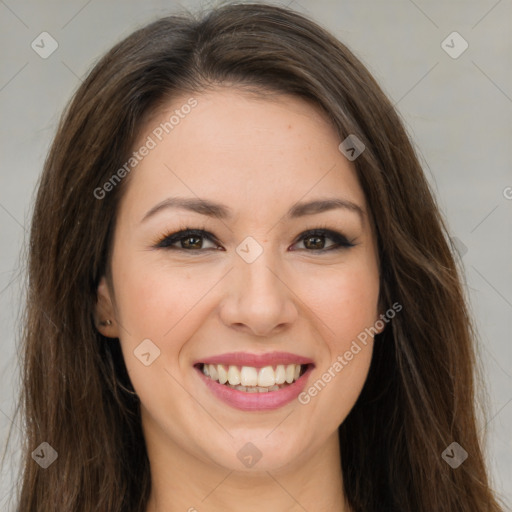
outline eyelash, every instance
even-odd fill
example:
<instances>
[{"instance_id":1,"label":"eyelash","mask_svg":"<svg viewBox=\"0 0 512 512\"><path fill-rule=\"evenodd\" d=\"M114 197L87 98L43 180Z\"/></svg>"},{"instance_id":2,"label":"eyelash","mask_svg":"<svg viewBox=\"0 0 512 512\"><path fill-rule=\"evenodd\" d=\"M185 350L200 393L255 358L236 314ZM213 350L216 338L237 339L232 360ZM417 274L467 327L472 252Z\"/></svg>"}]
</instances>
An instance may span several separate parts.
<instances>
[{"instance_id":1,"label":"eyelash","mask_svg":"<svg viewBox=\"0 0 512 512\"><path fill-rule=\"evenodd\" d=\"M172 247L175 243L193 236L205 238L215 244L218 244L216 238L210 233L203 228L192 228L187 227L173 233L169 233L156 241L153 245L154 248L159 249L176 250L188 252L202 252L206 250L211 250L214 248L202 249L188 249L180 247ZM303 232L293 245L310 237L317 236L328 238L335 243L329 247L321 249L298 249L316 253L324 253L330 251L334 251L345 250L355 246L356 244L349 240L341 233L332 230L323 225Z\"/></svg>"}]
</instances>

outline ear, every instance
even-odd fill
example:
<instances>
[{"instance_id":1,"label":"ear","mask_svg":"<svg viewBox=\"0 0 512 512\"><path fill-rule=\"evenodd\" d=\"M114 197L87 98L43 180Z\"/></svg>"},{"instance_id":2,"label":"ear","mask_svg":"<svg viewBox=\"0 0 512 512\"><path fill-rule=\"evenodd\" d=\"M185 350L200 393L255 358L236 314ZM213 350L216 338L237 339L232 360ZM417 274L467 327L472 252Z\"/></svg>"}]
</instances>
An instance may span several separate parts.
<instances>
[{"instance_id":1,"label":"ear","mask_svg":"<svg viewBox=\"0 0 512 512\"><path fill-rule=\"evenodd\" d=\"M112 338L119 338L119 331L115 316L114 308L109 288L105 277L104 275L101 279L97 289L97 301L95 307L95 322L97 330L104 336Z\"/></svg>"}]
</instances>

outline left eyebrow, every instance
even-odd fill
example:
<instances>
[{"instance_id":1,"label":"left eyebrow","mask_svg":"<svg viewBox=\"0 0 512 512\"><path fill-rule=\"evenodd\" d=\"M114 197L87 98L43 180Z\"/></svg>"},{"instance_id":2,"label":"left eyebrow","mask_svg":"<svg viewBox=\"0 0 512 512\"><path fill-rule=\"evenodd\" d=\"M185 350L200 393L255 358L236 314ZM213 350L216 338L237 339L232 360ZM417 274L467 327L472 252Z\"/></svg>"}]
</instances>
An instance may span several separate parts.
<instances>
[{"instance_id":1,"label":"left eyebrow","mask_svg":"<svg viewBox=\"0 0 512 512\"><path fill-rule=\"evenodd\" d=\"M362 207L351 201L339 198L327 198L325 199L319 199L308 202L301 203L297 203L291 207L286 216L289 218L293 218L320 213L334 209L342 208L358 214L362 222L364 222L365 212Z\"/></svg>"}]
</instances>

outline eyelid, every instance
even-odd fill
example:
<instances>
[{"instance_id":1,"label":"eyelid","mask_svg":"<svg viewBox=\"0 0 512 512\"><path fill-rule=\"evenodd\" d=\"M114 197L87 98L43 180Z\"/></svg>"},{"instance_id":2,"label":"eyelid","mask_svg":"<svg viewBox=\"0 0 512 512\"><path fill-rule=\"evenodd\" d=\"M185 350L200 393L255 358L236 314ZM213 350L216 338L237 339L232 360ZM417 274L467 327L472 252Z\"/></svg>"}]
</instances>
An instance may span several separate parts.
<instances>
[{"instance_id":1,"label":"eyelid","mask_svg":"<svg viewBox=\"0 0 512 512\"><path fill-rule=\"evenodd\" d=\"M203 227L194 228L188 227L183 227L168 233L163 236L158 238L153 242L152 247L154 248L171 249L175 249L190 252L203 252L200 250L189 250L177 247L173 247L170 245L163 245L170 239L175 238L172 244L179 242L181 238L186 238L190 236L198 236L210 240L212 243L219 244L215 236Z\"/></svg>"},{"instance_id":2,"label":"eyelid","mask_svg":"<svg viewBox=\"0 0 512 512\"><path fill-rule=\"evenodd\" d=\"M340 231L328 227L324 225L316 225L301 232L292 244L292 246L311 236L321 236L329 239L334 242L331 246L321 249L298 249L300 250L315 254L332 251L350 248L356 246L355 239L352 240ZM203 227L192 228L190 227L182 227L161 237L154 241L151 247L163 249L176 250L184 252L189 252L200 253L213 248L187 249L172 246L181 240L193 236L197 236L206 239L215 244L220 245L217 238ZM165 244L171 239L171 243Z\"/></svg>"},{"instance_id":3,"label":"eyelid","mask_svg":"<svg viewBox=\"0 0 512 512\"><path fill-rule=\"evenodd\" d=\"M355 239L351 239L342 232L341 231L332 229L324 225L316 225L318 226L307 229L300 234L292 245L294 245L311 236L316 235L331 239L334 243L334 245L323 249L311 250L304 249L308 252L315 253L327 252L333 250L354 247L356 245Z\"/></svg>"}]
</instances>

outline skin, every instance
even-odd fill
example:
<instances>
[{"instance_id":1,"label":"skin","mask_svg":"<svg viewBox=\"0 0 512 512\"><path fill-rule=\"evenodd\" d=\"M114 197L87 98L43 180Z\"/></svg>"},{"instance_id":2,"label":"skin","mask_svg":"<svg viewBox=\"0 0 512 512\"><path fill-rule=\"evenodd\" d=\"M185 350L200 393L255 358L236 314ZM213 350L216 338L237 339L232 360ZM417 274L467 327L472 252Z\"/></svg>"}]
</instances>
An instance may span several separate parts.
<instances>
[{"instance_id":1,"label":"skin","mask_svg":"<svg viewBox=\"0 0 512 512\"><path fill-rule=\"evenodd\" d=\"M250 511L349 510L343 492L337 429L356 402L367 376L373 347L373 339L305 406L295 400L274 411L240 411L218 400L206 387L192 365L197 360L222 353L241 351L258 354L281 350L312 358L316 364L307 384L308 388L347 350L359 334L378 320L379 270L374 231L354 167L337 148L341 140L322 113L304 101L287 95L258 98L225 86L196 96L198 104L133 170L119 208L112 253L112 290L104 277L98 288L97 320L112 319L112 326L97 326L105 336L119 337L128 373L141 402L142 422L151 467L152 489L147 512L201 511ZM232 219L220 219L176 208L163 209L141 223L149 209L170 196L202 198L225 204L234 211ZM362 208L363 216L343 207L288 220L284 215L294 203L334 197L350 201ZM215 236L216 242L202 238L203 248L177 250L154 247L159 240L186 227L204 229ZM318 247L313 239L299 239L306 230L325 227L343 234L356 245L322 253L314 248L336 244L327 234ZM186 102L190 95L173 99L141 128L137 149L157 125ZM246 263L235 250L248 235L254 238L264 251L253 263ZM132 353L142 340L150 338L161 354L147 367ZM260 461L246 469L236 454L249 441L262 453ZM175 243L176 249L193 240L187 239Z\"/></svg>"}]
</instances>

